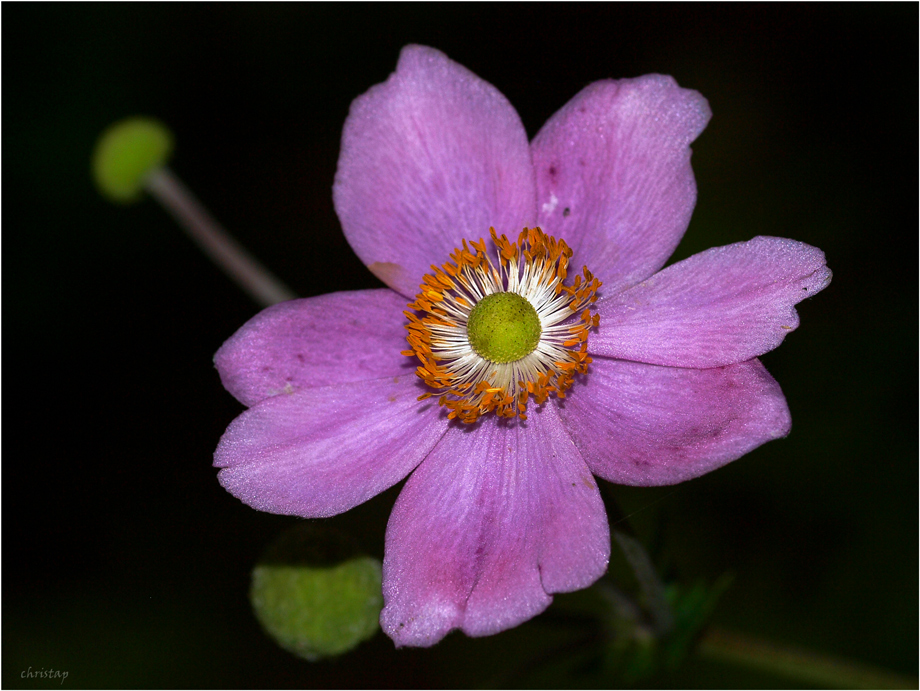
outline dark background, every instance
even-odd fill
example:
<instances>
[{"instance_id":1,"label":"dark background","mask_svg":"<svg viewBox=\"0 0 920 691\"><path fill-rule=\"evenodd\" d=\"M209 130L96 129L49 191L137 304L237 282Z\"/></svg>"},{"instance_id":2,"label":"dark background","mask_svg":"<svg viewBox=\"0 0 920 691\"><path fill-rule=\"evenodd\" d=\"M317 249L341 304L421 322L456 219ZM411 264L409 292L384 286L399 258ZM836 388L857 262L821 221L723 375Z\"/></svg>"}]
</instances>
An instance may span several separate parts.
<instances>
[{"instance_id":1,"label":"dark background","mask_svg":"<svg viewBox=\"0 0 920 691\"><path fill-rule=\"evenodd\" d=\"M456 686L526 683L496 676L538 649L549 627L539 619L494 638L472 640L454 633L433 651L397 651L383 634L337 662L305 663L280 650L259 630L246 601L250 567L267 543L295 519L256 513L220 489L209 463L219 435L242 407L220 387L211 354L258 309L197 251L153 201L117 208L96 195L87 170L94 140L106 125L129 114L153 114L172 126L179 146L171 166L240 240L303 296L380 285L350 251L330 200L340 133L351 100L394 70L402 44L432 44L500 89L517 108L531 137L554 111L592 80L664 72L708 97L715 117L693 148L700 201L677 258L760 234L788 236L823 248L835 275L829 289L799 306L803 326L763 360L786 393L793 416L793 433L706 477L669 489L613 489L668 578L688 583L736 574L714 618L723 627L905 673L917 672L917 486L915 388L917 177L917 5L706 6L526 5L3 5L3 60L3 686L46 687L57 682L20 678L27 667L69 671L64 687L109 686ZM648 683L683 686L772 686L795 682L695 659L680 672ZM382 555L384 523L397 492L392 490L333 522L356 531L368 549ZM570 683L615 684L590 677Z\"/></svg>"}]
</instances>

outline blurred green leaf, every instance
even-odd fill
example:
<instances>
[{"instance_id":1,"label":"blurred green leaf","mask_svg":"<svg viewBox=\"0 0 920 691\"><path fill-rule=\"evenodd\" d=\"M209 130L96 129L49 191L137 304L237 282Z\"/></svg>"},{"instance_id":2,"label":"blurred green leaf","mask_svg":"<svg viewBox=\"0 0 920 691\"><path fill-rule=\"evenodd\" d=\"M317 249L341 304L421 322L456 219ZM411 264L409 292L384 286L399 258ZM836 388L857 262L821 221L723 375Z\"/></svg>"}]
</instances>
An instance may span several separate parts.
<instances>
[{"instance_id":1,"label":"blurred green leaf","mask_svg":"<svg viewBox=\"0 0 920 691\"><path fill-rule=\"evenodd\" d=\"M684 661L698 640L703 629L710 621L720 597L732 584L733 574L725 573L711 587L702 582L698 582L690 586L682 586L676 583L667 587L667 594L675 619L674 629L662 642L661 651L663 664L668 667L676 667Z\"/></svg>"}]
</instances>

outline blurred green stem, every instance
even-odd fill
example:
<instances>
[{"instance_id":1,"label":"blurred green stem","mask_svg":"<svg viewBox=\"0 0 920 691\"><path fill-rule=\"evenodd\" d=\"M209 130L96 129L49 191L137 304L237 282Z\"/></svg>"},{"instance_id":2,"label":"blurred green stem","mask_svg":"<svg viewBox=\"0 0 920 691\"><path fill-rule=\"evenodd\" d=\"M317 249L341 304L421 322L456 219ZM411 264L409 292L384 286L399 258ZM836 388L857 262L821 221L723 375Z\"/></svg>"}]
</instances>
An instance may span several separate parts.
<instances>
[{"instance_id":1,"label":"blurred green stem","mask_svg":"<svg viewBox=\"0 0 920 691\"><path fill-rule=\"evenodd\" d=\"M710 628L697 646L697 654L708 659L737 664L793 679L804 684L833 688L868 689L918 689L918 678L912 678L870 666L798 649L717 628Z\"/></svg>"}]
</instances>

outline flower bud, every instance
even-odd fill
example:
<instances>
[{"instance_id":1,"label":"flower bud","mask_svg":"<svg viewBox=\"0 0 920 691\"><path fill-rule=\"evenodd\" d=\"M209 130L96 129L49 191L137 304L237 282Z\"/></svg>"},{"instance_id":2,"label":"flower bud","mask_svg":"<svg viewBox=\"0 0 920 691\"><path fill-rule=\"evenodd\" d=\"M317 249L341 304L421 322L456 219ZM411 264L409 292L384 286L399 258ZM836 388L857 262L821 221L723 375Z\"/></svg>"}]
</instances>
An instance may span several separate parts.
<instances>
[{"instance_id":1,"label":"flower bud","mask_svg":"<svg viewBox=\"0 0 920 691\"><path fill-rule=\"evenodd\" d=\"M100 193L111 201L121 203L129 203L139 199L147 176L167 162L173 150L173 136L167 127L157 120L146 117L132 117L120 121L108 127L99 138L92 156L92 171L94 180Z\"/></svg>"},{"instance_id":2,"label":"flower bud","mask_svg":"<svg viewBox=\"0 0 920 691\"><path fill-rule=\"evenodd\" d=\"M271 544L253 571L250 598L256 615L264 630L282 647L300 657L313 661L347 652L376 633L382 602L380 561L360 553L350 535L321 525L302 523L285 532Z\"/></svg>"}]
</instances>

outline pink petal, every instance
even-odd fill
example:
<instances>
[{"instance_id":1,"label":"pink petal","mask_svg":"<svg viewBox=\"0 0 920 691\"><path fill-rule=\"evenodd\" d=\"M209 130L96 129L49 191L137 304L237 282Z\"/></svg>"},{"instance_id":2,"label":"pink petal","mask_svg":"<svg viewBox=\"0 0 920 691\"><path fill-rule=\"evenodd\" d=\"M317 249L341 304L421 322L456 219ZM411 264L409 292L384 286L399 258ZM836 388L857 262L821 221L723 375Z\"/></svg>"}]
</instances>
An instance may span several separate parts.
<instances>
[{"instance_id":1,"label":"pink petal","mask_svg":"<svg viewBox=\"0 0 920 691\"><path fill-rule=\"evenodd\" d=\"M397 377L303 390L293 394L270 397L241 414L226 430L216 450L214 465L221 468L218 478L224 489L257 510L308 517L324 517L341 513L369 499L404 478L432 449L447 427L446 417L437 414L436 405L415 400L422 388L414 374Z\"/></svg>"},{"instance_id":2,"label":"pink petal","mask_svg":"<svg viewBox=\"0 0 920 691\"><path fill-rule=\"evenodd\" d=\"M225 388L245 405L251 406L269 397L302 389L406 374L413 371L417 363L399 353L407 348L404 311L407 304L404 297L388 289L336 293L280 303L262 311L240 328L215 354L215 363Z\"/></svg>"},{"instance_id":3,"label":"pink petal","mask_svg":"<svg viewBox=\"0 0 920 691\"><path fill-rule=\"evenodd\" d=\"M383 629L399 645L431 646L457 626L473 637L488 635L513 627L543 611L551 601L550 593L570 591L586 587L602 575L609 559L609 532L604 508L593 478L560 423L552 405L533 412L525 425L509 425L492 414L473 427L452 426L430 456L412 475L399 496L388 524L383 579L385 606L380 618Z\"/></svg>"},{"instance_id":4,"label":"pink petal","mask_svg":"<svg viewBox=\"0 0 920 691\"><path fill-rule=\"evenodd\" d=\"M640 78L597 82L586 87L548 121L535 138L532 148L537 179L539 224L549 234L564 239L574 249L574 266L586 265L604 281L606 294L613 294L650 276L666 262L687 228L696 199L696 186L690 163L690 143L703 131L711 115L707 101L697 92L680 88L671 77L649 74Z\"/></svg>"},{"instance_id":5,"label":"pink petal","mask_svg":"<svg viewBox=\"0 0 920 691\"><path fill-rule=\"evenodd\" d=\"M395 74L354 101L344 127L340 157L334 187L334 203L347 239L363 262L386 284L406 296L413 296L431 264L442 264L463 239L488 238L490 226L513 237L535 221L535 187L526 133L515 110L498 90L440 52L420 45L403 48Z\"/></svg>"},{"instance_id":6,"label":"pink petal","mask_svg":"<svg viewBox=\"0 0 920 691\"><path fill-rule=\"evenodd\" d=\"M710 249L671 266L638 285L599 303L600 328L589 340L589 351L605 356L678 367L709 368L748 360L774 349L800 323L793 305L825 288L832 278L822 251L806 244L781 238L757 237L751 241Z\"/></svg>"},{"instance_id":7,"label":"pink petal","mask_svg":"<svg viewBox=\"0 0 920 691\"><path fill-rule=\"evenodd\" d=\"M599 358L591 366L584 385L574 386L560 412L563 422L593 473L617 484L648 486L674 484L697 477L738 458L764 443L787 435L792 423L781 388L758 360L712 369L681 369Z\"/></svg>"}]
</instances>

